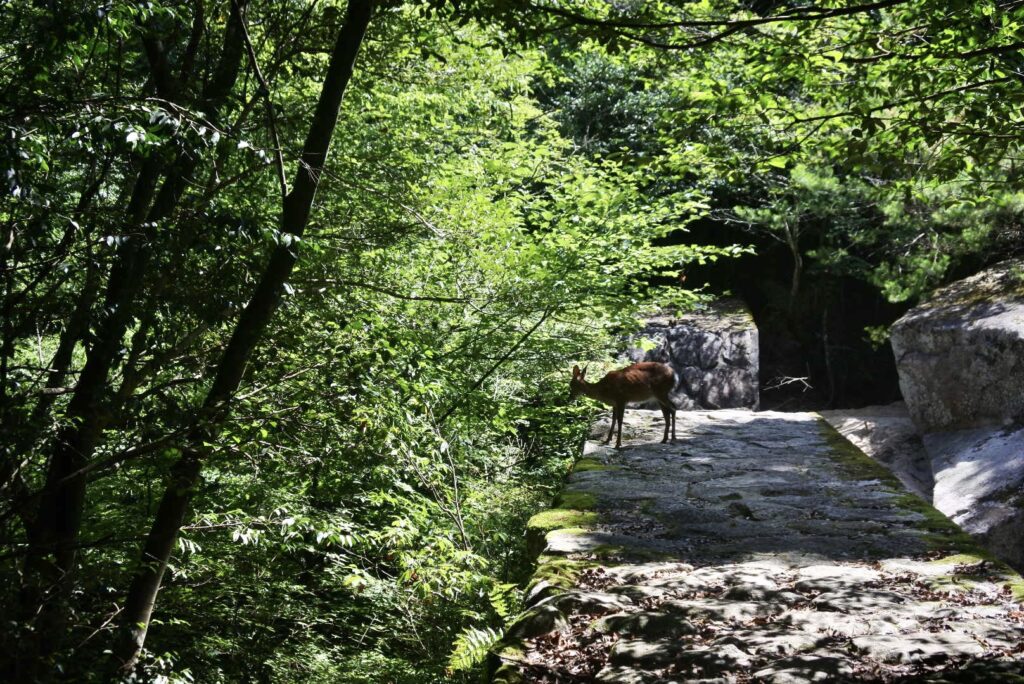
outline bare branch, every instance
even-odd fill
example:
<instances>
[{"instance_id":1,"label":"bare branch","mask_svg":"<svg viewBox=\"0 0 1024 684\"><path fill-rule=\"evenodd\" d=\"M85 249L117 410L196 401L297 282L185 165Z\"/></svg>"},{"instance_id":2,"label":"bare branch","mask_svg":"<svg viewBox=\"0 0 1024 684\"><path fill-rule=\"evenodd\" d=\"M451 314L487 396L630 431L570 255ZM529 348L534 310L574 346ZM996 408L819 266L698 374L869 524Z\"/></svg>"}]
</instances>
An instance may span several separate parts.
<instances>
[{"instance_id":1,"label":"bare branch","mask_svg":"<svg viewBox=\"0 0 1024 684\"><path fill-rule=\"evenodd\" d=\"M269 126L274 146L275 162L282 198L286 197L288 193L285 166L276 124L276 115L268 84L260 68L247 28L243 9L238 6L237 0L232 0L241 19L240 24L242 37L253 71L260 86L260 93L265 101Z\"/></svg>"},{"instance_id":2,"label":"bare branch","mask_svg":"<svg viewBox=\"0 0 1024 684\"><path fill-rule=\"evenodd\" d=\"M664 30L680 28L722 28L739 30L745 28L774 23L800 21L817 21L830 18L860 14L908 3L911 0L879 0L879 1L828 10L823 10L814 6L793 8L781 14L753 19L744 19L678 20L662 22L651 22L633 21L626 19L598 19L559 7L533 4L533 9L560 17L579 25L616 29Z\"/></svg>"}]
</instances>

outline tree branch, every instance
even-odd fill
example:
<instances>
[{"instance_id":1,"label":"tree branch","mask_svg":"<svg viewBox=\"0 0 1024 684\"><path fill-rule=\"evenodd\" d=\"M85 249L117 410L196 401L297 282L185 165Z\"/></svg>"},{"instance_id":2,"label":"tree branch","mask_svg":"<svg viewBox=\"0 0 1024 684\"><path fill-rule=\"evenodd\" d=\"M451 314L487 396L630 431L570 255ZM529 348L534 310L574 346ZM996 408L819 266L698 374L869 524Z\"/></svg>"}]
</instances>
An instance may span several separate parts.
<instances>
[{"instance_id":1,"label":"tree branch","mask_svg":"<svg viewBox=\"0 0 1024 684\"><path fill-rule=\"evenodd\" d=\"M548 307L537 322L517 340L515 344L504 354L482 375L464 392L467 394L476 390L507 360L519 349L548 318L553 311L553 307ZM440 416L437 422L438 426L443 425L446 420L463 404L456 402Z\"/></svg>"},{"instance_id":2,"label":"tree branch","mask_svg":"<svg viewBox=\"0 0 1024 684\"><path fill-rule=\"evenodd\" d=\"M648 22L594 18L558 7L533 4L533 9L560 17L580 25L617 29L665 30L679 28L713 28L740 29L774 23L797 21L816 21L824 19L864 13L908 3L911 0L880 0L878 1L829 10L822 10L813 6L794 8L782 14L752 19L677 20L664 22Z\"/></svg>"},{"instance_id":3,"label":"tree branch","mask_svg":"<svg viewBox=\"0 0 1024 684\"><path fill-rule=\"evenodd\" d=\"M241 18L241 34L252 68L260 87L260 94L264 97L270 131L274 147L275 163L282 198L286 197L288 193L285 167L282 150L276 126L276 115L268 84L260 68L255 50L253 46L248 32L244 13L238 6L237 0L232 0Z\"/></svg>"}]
</instances>

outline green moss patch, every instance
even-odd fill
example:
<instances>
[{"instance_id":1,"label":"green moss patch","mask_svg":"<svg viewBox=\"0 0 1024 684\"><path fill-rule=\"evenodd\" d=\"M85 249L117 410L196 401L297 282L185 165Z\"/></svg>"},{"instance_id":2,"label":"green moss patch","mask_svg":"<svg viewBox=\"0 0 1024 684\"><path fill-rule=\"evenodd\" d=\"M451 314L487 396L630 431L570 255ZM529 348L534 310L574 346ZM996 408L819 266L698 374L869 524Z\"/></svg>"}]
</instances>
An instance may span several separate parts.
<instances>
[{"instance_id":1,"label":"green moss patch","mask_svg":"<svg viewBox=\"0 0 1024 684\"><path fill-rule=\"evenodd\" d=\"M495 652L501 658L509 660L525 660L526 656L526 650L523 644L518 640L509 640L501 642L501 648Z\"/></svg>"},{"instance_id":2,"label":"green moss patch","mask_svg":"<svg viewBox=\"0 0 1024 684\"><path fill-rule=\"evenodd\" d=\"M1010 590L1014 600L1020 603L1024 603L1024 579L1019 575L1015 574L1011 577L1006 578L1005 584Z\"/></svg>"},{"instance_id":3,"label":"green moss patch","mask_svg":"<svg viewBox=\"0 0 1024 684\"><path fill-rule=\"evenodd\" d=\"M606 464L594 458L585 457L578 460L573 467L573 472L601 471L614 470L618 469L617 467Z\"/></svg>"},{"instance_id":4,"label":"green moss patch","mask_svg":"<svg viewBox=\"0 0 1024 684\"><path fill-rule=\"evenodd\" d=\"M953 554L929 561L931 564L940 565L969 565L992 559L986 555L982 555L971 553L960 553Z\"/></svg>"},{"instance_id":5,"label":"green moss patch","mask_svg":"<svg viewBox=\"0 0 1024 684\"><path fill-rule=\"evenodd\" d=\"M527 528L546 532L569 528L587 528L596 524L598 520L598 513L591 511L558 508L539 513L531 517L527 524Z\"/></svg>"},{"instance_id":6,"label":"green moss patch","mask_svg":"<svg viewBox=\"0 0 1024 684\"><path fill-rule=\"evenodd\" d=\"M963 281L959 281L939 290L919 305L924 310L961 309L983 304L994 304L1024 300L1024 278L1021 270L1023 262L1019 260L1010 260L991 267L986 277L973 277Z\"/></svg>"},{"instance_id":7,"label":"green moss patch","mask_svg":"<svg viewBox=\"0 0 1024 684\"><path fill-rule=\"evenodd\" d=\"M890 471L855 446L833 427L822 420L822 434L830 448L832 458L838 463L845 474L856 479L867 480L877 480L894 490L893 505L901 509L919 514L923 519L915 525L923 533L923 539L932 550L950 553L940 562L947 562L945 559L958 559L948 562L965 564L984 560L999 562L980 547L976 540L960 528L944 514L919 496L905 491L902 485ZM1019 581L1019 576L1007 569Z\"/></svg>"},{"instance_id":8,"label":"green moss patch","mask_svg":"<svg viewBox=\"0 0 1024 684\"><path fill-rule=\"evenodd\" d=\"M553 586L568 589L573 587L584 570L599 566L597 562L568 559L560 556L542 555L538 560L538 566L531 582L530 588L540 582L545 581Z\"/></svg>"},{"instance_id":9,"label":"green moss patch","mask_svg":"<svg viewBox=\"0 0 1024 684\"><path fill-rule=\"evenodd\" d=\"M826 421L819 417L822 436L830 448L830 454L833 460L838 463L845 474L853 479L862 480L878 480L896 490L902 490L902 485L896 477L886 468L863 452Z\"/></svg>"},{"instance_id":10,"label":"green moss patch","mask_svg":"<svg viewBox=\"0 0 1024 684\"><path fill-rule=\"evenodd\" d=\"M904 493L894 497L894 504L902 509L914 512L922 516L924 520L917 523L917 527L925 532L924 538L932 549L962 554L967 557L988 556L973 538L954 523L946 516L920 497L910 493Z\"/></svg>"},{"instance_id":11,"label":"green moss patch","mask_svg":"<svg viewBox=\"0 0 1024 684\"><path fill-rule=\"evenodd\" d=\"M487 667L488 677L485 679L493 684L526 684L527 680L520 669L520 664L527 662L526 650L522 641L518 639L505 638L493 647L488 657Z\"/></svg>"},{"instance_id":12,"label":"green moss patch","mask_svg":"<svg viewBox=\"0 0 1024 684\"><path fill-rule=\"evenodd\" d=\"M986 551L977 548L969 552L952 554L930 561L934 564L953 566L966 566L968 569L985 561L987 567L975 573L969 570L962 573L956 573L955 578L961 578L993 581L1003 584L1009 588L1015 601L1024 602L1024 578L1004 563Z\"/></svg>"},{"instance_id":13,"label":"green moss patch","mask_svg":"<svg viewBox=\"0 0 1024 684\"><path fill-rule=\"evenodd\" d=\"M574 509L578 511L591 510L596 508L597 501L596 497L591 494L585 492L569 491L564 491L555 499L555 507L563 509Z\"/></svg>"},{"instance_id":14,"label":"green moss patch","mask_svg":"<svg viewBox=\"0 0 1024 684\"><path fill-rule=\"evenodd\" d=\"M595 547L587 553L594 558L609 561L623 560L656 562L674 560L676 556L669 553L622 545L602 544ZM606 562L601 564L607 566Z\"/></svg>"}]
</instances>

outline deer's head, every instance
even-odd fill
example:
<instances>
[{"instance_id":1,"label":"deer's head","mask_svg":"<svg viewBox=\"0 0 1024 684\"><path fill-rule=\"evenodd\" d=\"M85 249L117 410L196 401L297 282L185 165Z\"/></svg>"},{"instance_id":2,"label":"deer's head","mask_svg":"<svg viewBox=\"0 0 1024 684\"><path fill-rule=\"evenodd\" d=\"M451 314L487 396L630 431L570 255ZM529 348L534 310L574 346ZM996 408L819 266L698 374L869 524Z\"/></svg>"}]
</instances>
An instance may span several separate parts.
<instances>
[{"instance_id":1,"label":"deer's head","mask_svg":"<svg viewBox=\"0 0 1024 684\"><path fill-rule=\"evenodd\" d=\"M569 399L571 400L583 393L583 389L585 385L585 375L587 371L587 367L583 367L582 371L578 365L574 365L573 369L573 376L570 382L570 386Z\"/></svg>"}]
</instances>

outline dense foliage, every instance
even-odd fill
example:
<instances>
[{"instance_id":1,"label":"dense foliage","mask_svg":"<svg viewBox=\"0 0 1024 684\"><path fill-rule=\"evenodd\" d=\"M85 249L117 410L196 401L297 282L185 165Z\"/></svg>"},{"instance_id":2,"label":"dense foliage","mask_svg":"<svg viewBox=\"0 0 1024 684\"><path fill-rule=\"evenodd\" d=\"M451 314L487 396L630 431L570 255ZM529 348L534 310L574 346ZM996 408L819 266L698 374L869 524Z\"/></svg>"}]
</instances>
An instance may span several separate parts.
<instances>
[{"instance_id":1,"label":"dense foliage","mask_svg":"<svg viewBox=\"0 0 1024 684\"><path fill-rule=\"evenodd\" d=\"M808 272L843 273L893 300L912 300L958 271L1021 249L1018 132L1021 122L1021 3L912 0L804 5L772 2L433 2L184 0L105 3L12 1L0 7L0 160L7 184L0 206L0 565L4 674L22 679L225 681L421 682L475 678L481 653L516 612L530 563L522 536L525 518L547 503L579 444L588 408L565 401L566 370L577 360L601 358L650 302L683 308L703 296L678 287L679 276L717 259L782 246L784 283L765 283L780 318L802 326L823 295L804 286ZM696 245L684 228L700 217L726 236Z\"/></svg>"},{"instance_id":2,"label":"dense foliage","mask_svg":"<svg viewBox=\"0 0 1024 684\"><path fill-rule=\"evenodd\" d=\"M11 191L5 195L3 410L6 649L20 675L44 676L51 663L72 678L108 677L107 649L121 657L126 592L135 593L140 542L165 534L163 500L178 493L182 465L201 460L202 479L188 485L192 512L176 539L138 675L308 681L425 681L441 676L458 641L454 664L475 665L474 639L493 634L514 611L528 565L522 535L526 516L546 504L581 436L580 410L564 401L566 362L610 350L608 331L629 319L652 273L723 250L649 245L702 207L693 193L659 205L642 197L643 176L612 162L579 157L532 94L542 58L537 52L502 53L493 28L428 21L401 7L380 11L367 37L319 185L310 227L301 237L278 221L283 189L301 148L341 12L333 4L251 5L169 3L58 15L31 6L5 26L12 41L3 92L16 109L5 120L5 162ZM279 311L263 331L242 325L280 251L302 256L281 287ZM211 402L239 335L256 341L240 388ZM69 531L66 513L77 505L78 527Z\"/></svg>"}]
</instances>

